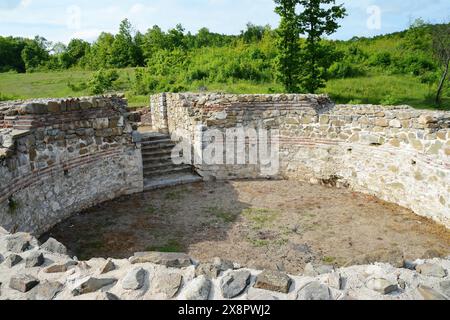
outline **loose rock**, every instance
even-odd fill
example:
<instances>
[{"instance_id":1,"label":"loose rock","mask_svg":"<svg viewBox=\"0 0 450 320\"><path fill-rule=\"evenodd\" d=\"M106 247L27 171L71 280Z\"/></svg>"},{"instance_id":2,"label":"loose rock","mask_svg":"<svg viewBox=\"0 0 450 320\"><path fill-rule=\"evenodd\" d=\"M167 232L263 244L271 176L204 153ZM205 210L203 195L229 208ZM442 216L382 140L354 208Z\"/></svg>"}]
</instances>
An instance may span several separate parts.
<instances>
[{"instance_id":1,"label":"loose rock","mask_svg":"<svg viewBox=\"0 0 450 320\"><path fill-rule=\"evenodd\" d=\"M247 298L248 300L263 301L272 301L279 300L278 298L273 295L269 292L264 290L254 289L250 289L248 293Z\"/></svg>"},{"instance_id":2,"label":"loose rock","mask_svg":"<svg viewBox=\"0 0 450 320\"><path fill-rule=\"evenodd\" d=\"M27 299L32 300L53 300L59 292L63 289L63 285L61 283L57 282L43 281L45 282L42 282L30 291L27 297Z\"/></svg>"},{"instance_id":3,"label":"loose rock","mask_svg":"<svg viewBox=\"0 0 450 320\"><path fill-rule=\"evenodd\" d=\"M383 278L373 278L375 279L371 279L367 282L366 286L370 289L385 295L394 292L398 290L398 285Z\"/></svg>"},{"instance_id":4,"label":"loose rock","mask_svg":"<svg viewBox=\"0 0 450 320\"><path fill-rule=\"evenodd\" d=\"M26 268L32 268L41 266L45 261L44 255L42 253L38 252L32 252L25 260L25 264Z\"/></svg>"},{"instance_id":5,"label":"loose rock","mask_svg":"<svg viewBox=\"0 0 450 320\"><path fill-rule=\"evenodd\" d=\"M342 290L343 288L343 279L340 273L336 272L333 272L329 274L327 279L327 283L329 287L339 290Z\"/></svg>"},{"instance_id":6,"label":"loose rock","mask_svg":"<svg viewBox=\"0 0 450 320\"><path fill-rule=\"evenodd\" d=\"M23 274L24 275L20 275L14 276L10 279L9 287L12 289L25 293L29 291L37 285L39 284L39 280L32 276Z\"/></svg>"},{"instance_id":7,"label":"loose rock","mask_svg":"<svg viewBox=\"0 0 450 320\"><path fill-rule=\"evenodd\" d=\"M448 281L444 281L440 282L440 288L445 295L450 298L450 280L446 280Z\"/></svg>"},{"instance_id":8,"label":"loose rock","mask_svg":"<svg viewBox=\"0 0 450 320\"><path fill-rule=\"evenodd\" d=\"M111 259L108 259L105 263L100 269L100 274L105 274L115 270L117 268Z\"/></svg>"},{"instance_id":9,"label":"loose rock","mask_svg":"<svg viewBox=\"0 0 450 320\"><path fill-rule=\"evenodd\" d=\"M10 254L5 260L3 263L5 265L10 268L11 268L15 266L21 262L23 260L21 256L14 254Z\"/></svg>"},{"instance_id":10,"label":"loose rock","mask_svg":"<svg viewBox=\"0 0 450 320\"><path fill-rule=\"evenodd\" d=\"M200 276L203 275L210 279L213 279L218 277L221 271L217 266L211 263L201 263L203 264L199 264L196 269L196 276Z\"/></svg>"},{"instance_id":11,"label":"loose rock","mask_svg":"<svg viewBox=\"0 0 450 320\"><path fill-rule=\"evenodd\" d=\"M249 271L236 271L238 272L233 272L227 275L222 279L221 284L221 288L222 294L224 298L231 299L236 297L243 293L247 287L250 283L250 279L251 275Z\"/></svg>"},{"instance_id":12,"label":"loose rock","mask_svg":"<svg viewBox=\"0 0 450 320\"><path fill-rule=\"evenodd\" d=\"M166 266L167 267L178 268L182 268L191 266L192 262L189 256L183 253L171 253L149 252L141 252L139 253L135 253L134 257L130 258L130 262L133 264L148 263L152 263Z\"/></svg>"},{"instance_id":13,"label":"loose rock","mask_svg":"<svg viewBox=\"0 0 450 320\"><path fill-rule=\"evenodd\" d=\"M88 278L78 285L72 292L75 296L94 292L99 290L107 286L114 285L117 281L118 280L112 278L100 279L92 277L88 277Z\"/></svg>"},{"instance_id":14,"label":"loose rock","mask_svg":"<svg viewBox=\"0 0 450 320\"><path fill-rule=\"evenodd\" d=\"M68 269L66 265L54 264L44 269L44 273L62 273L67 271Z\"/></svg>"},{"instance_id":15,"label":"loose rock","mask_svg":"<svg viewBox=\"0 0 450 320\"><path fill-rule=\"evenodd\" d=\"M6 238L6 249L11 252L16 253L21 253L30 249L31 249L30 239L30 235L23 233L16 233L18 234L8 235Z\"/></svg>"},{"instance_id":16,"label":"loose rock","mask_svg":"<svg viewBox=\"0 0 450 320\"><path fill-rule=\"evenodd\" d=\"M435 290L427 286L421 285L417 288L417 290L424 300L448 300L447 297L444 296Z\"/></svg>"},{"instance_id":17,"label":"loose rock","mask_svg":"<svg viewBox=\"0 0 450 320\"><path fill-rule=\"evenodd\" d=\"M406 260L404 262L403 268L411 270L416 270L417 264L412 261Z\"/></svg>"},{"instance_id":18,"label":"loose rock","mask_svg":"<svg viewBox=\"0 0 450 320\"><path fill-rule=\"evenodd\" d=\"M211 289L212 284L211 281L204 276L199 276L187 284L185 289L184 290L184 299L186 300L197 301L201 301L208 300L208 299Z\"/></svg>"},{"instance_id":19,"label":"loose rock","mask_svg":"<svg viewBox=\"0 0 450 320\"><path fill-rule=\"evenodd\" d=\"M306 285L302 288L299 291L297 295L297 300L331 300L331 293L329 288L325 285L324 285L317 281L315 281Z\"/></svg>"},{"instance_id":20,"label":"loose rock","mask_svg":"<svg viewBox=\"0 0 450 320\"><path fill-rule=\"evenodd\" d=\"M255 288L284 293L288 294L292 283L292 279L286 274L281 272L265 270L265 271L258 275L256 281Z\"/></svg>"},{"instance_id":21,"label":"loose rock","mask_svg":"<svg viewBox=\"0 0 450 320\"><path fill-rule=\"evenodd\" d=\"M143 287L146 274L146 271L142 268L136 268L132 270L125 276L125 277L122 282L122 285L123 289L128 290L138 290L142 288Z\"/></svg>"},{"instance_id":22,"label":"loose rock","mask_svg":"<svg viewBox=\"0 0 450 320\"><path fill-rule=\"evenodd\" d=\"M304 273L304 275L307 276L311 277L315 277L319 275L326 274L330 273L334 271L334 267L329 265L325 265L313 266L313 264L309 263L305 266Z\"/></svg>"},{"instance_id":23,"label":"loose rock","mask_svg":"<svg viewBox=\"0 0 450 320\"><path fill-rule=\"evenodd\" d=\"M164 295L166 299L172 299L178 292L182 283L182 275L175 273L165 273L158 275L155 279L155 284L154 289L155 293L159 293Z\"/></svg>"},{"instance_id":24,"label":"loose rock","mask_svg":"<svg viewBox=\"0 0 450 320\"><path fill-rule=\"evenodd\" d=\"M213 261L213 265L217 268L222 272L224 272L228 270L233 270L234 268L234 263L231 261L223 259L216 257Z\"/></svg>"},{"instance_id":25,"label":"loose rock","mask_svg":"<svg viewBox=\"0 0 450 320\"><path fill-rule=\"evenodd\" d=\"M67 254L67 248L62 244L53 238L49 238L42 246L41 244L41 249L46 250L46 251L58 254L65 255Z\"/></svg>"},{"instance_id":26,"label":"loose rock","mask_svg":"<svg viewBox=\"0 0 450 320\"><path fill-rule=\"evenodd\" d=\"M416 270L420 273L425 276L429 276L433 277L442 278L446 277L447 274L444 268L439 265L435 264L425 263L427 264L417 265Z\"/></svg>"}]
</instances>

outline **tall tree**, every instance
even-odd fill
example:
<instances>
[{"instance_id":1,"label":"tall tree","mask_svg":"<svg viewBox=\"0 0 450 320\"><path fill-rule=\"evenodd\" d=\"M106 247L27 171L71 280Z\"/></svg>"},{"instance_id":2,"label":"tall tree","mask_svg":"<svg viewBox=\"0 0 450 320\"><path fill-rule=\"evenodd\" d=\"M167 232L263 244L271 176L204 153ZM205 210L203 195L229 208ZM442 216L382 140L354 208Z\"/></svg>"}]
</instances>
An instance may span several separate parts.
<instances>
[{"instance_id":1,"label":"tall tree","mask_svg":"<svg viewBox=\"0 0 450 320\"><path fill-rule=\"evenodd\" d=\"M277 31L278 36L277 41L278 54L277 59L278 77L287 92L294 93L300 92L299 82L300 64L300 44L299 42L300 30L298 22L298 17L296 13L296 7L298 3L298 0L275 0L276 5L275 12L280 15L281 19L279 27Z\"/></svg>"},{"instance_id":2,"label":"tall tree","mask_svg":"<svg viewBox=\"0 0 450 320\"><path fill-rule=\"evenodd\" d=\"M97 40L92 46L88 58L90 69L97 70L101 68L112 68L112 47L114 43L115 39L114 34L102 32Z\"/></svg>"},{"instance_id":3,"label":"tall tree","mask_svg":"<svg viewBox=\"0 0 450 320\"><path fill-rule=\"evenodd\" d=\"M436 96L436 103L439 104L441 103L441 99L446 80L448 80L450 73L449 69L450 67L450 23L448 24L437 25L433 27L433 35L432 33L433 41L433 51L435 57L442 69L442 75L441 75Z\"/></svg>"},{"instance_id":4,"label":"tall tree","mask_svg":"<svg viewBox=\"0 0 450 320\"><path fill-rule=\"evenodd\" d=\"M134 32L131 24L127 18L120 23L119 33L115 37L112 48L112 63L115 67L119 68L132 67L138 65L139 55L139 48L134 41L133 32Z\"/></svg>"},{"instance_id":5,"label":"tall tree","mask_svg":"<svg viewBox=\"0 0 450 320\"><path fill-rule=\"evenodd\" d=\"M22 51L21 56L25 64L27 71L31 71L36 68L44 66L49 59L50 55L49 56L48 48L50 44L46 39L42 37L37 36L32 40L27 40L27 43Z\"/></svg>"},{"instance_id":6,"label":"tall tree","mask_svg":"<svg viewBox=\"0 0 450 320\"><path fill-rule=\"evenodd\" d=\"M319 88L324 87L326 78L326 72L332 62L334 53L330 52L328 48L324 46L321 40L324 35L331 35L341 26L336 22L346 16L346 11L343 5L335 5L336 0L299 0L302 10L298 17L298 21L301 34L306 35L306 43L302 51L302 61L305 67L301 69L300 84L311 93L316 92Z\"/></svg>"},{"instance_id":7,"label":"tall tree","mask_svg":"<svg viewBox=\"0 0 450 320\"><path fill-rule=\"evenodd\" d=\"M0 72L4 72L12 70L19 72L25 72L26 70L25 64L21 56L21 53L26 45L26 41L25 39L9 37L0 37Z\"/></svg>"},{"instance_id":8,"label":"tall tree","mask_svg":"<svg viewBox=\"0 0 450 320\"><path fill-rule=\"evenodd\" d=\"M277 5L276 11L281 17L281 21L279 29L279 34L280 38L278 42L279 54L279 70L281 75L281 79L287 92L292 92L307 91L313 94L318 89L324 86L327 74L327 70L332 63L335 55L330 51L330 47L323 44L322 37L333 34L340 26L337 21L346 15L346 11L343 5L335 5L336 0L274 0ZM307 36L304 44L299 44L299 35ZM296 12L297 7L300 12Z\"/></svg>"}]
</instances>

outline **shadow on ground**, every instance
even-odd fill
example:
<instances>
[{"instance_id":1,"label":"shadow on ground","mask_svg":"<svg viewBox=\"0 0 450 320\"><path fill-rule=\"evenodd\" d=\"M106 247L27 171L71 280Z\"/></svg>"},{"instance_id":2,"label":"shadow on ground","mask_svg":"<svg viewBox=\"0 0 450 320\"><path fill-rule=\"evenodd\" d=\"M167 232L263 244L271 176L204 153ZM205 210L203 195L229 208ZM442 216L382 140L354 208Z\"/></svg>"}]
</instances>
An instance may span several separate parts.
<instances>
[{"instance_id":1,"label":"shadow on ground","mask_svg":"<svg viewBox=\"0 0 450 320\"><path fill-rule=\"evenodd\" d=\"M61 223L44 236L42 240L51 236L61 241L79 258L84 260L94 257L127 258L139 251L187 252L196 260L207 261L217 256L235 261L246 267L280 269L294 274L302 271L306 263L345 265L378 262L402 263L403 258L415 259L450 255L450 231L427 219L418 216L408 210L372 197L347 190L315 186L295 181L231 181L225 182L199 183L154 191L125 197L96 206Z\"/></svg>"}]
</instances>

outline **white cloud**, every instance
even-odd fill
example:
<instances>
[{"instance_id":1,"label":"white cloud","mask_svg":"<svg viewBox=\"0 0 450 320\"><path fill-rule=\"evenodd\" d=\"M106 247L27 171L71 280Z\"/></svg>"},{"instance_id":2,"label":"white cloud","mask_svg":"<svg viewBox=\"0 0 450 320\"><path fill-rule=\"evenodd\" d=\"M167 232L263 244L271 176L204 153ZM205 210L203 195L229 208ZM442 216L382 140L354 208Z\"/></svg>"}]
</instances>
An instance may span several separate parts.
<instances>
[{"instance_id":1,"label":"white cloud","mask_svg":"<svg viewBox=\"0 0 450 320\"><path fill-rule=\"evenodd\" d=\"M28 7L32 4L32 0L22 0L20 4L21 9L22 8L26 8Z\"/></svg>"}]
</instances>

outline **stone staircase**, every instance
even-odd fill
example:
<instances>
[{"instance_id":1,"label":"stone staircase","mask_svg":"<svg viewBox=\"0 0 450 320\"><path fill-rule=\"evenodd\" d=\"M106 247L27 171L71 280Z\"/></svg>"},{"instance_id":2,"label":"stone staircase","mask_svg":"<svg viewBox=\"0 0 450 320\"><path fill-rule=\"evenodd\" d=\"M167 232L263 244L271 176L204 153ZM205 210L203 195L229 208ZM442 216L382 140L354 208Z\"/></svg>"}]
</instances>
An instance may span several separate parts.
<instances>
[{"instance_id":1,"label":"stone staircase","mask_svg":"<svg viewBox=\"0 0 450 320\"><path fill-rule=\"evenodd\" d=\"M150 132L142 134L142 149L144 180L144 190L148 191L159 188L173 186L201 181L203 180L200 176L196 175L191 165L187 164L178 165L173 163L172 158L172 151L175 146L175 144L168 135L154 132Z\"/></svg>"}]
</instances>

